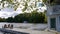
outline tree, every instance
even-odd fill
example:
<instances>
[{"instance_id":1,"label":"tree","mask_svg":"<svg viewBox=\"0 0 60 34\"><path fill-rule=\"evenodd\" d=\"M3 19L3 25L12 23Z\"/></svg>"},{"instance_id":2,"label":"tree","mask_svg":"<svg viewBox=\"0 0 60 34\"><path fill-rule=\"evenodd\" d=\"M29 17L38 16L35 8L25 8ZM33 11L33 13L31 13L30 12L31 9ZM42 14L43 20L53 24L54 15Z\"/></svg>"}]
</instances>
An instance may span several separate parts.
<instances>
[{"instance_id":1,"label":"tree","mask_svg":"<svg viewBox=\"0 0 60 34\"><path fill-rule=\"evenodd\" d=\"M9 17L5 20L8 22L14 22L13 19L13 17Z\"/></svg>"},{"instance_id":2,"label":"tree","mask_svg":"<svg viewBox=\"0 0 60 34\"><path fill-rule=\"evenodd\" d=\"M5 22L6 21L5 18L0 18L0 22Z\"/></svg>"},{"instance_id":3,"label":"tree","mask_svg":"<svg viewBox=\"0 0 60 34\"><path fill-rule=\"evenodd\" d=\"M47 4L54 5L58 5L56 4L60 5L60 1L58 0L42 0L44 4L45 4L49 5Z\"/></svg>"},{"instance_id":4,"label":"tree","mask_svg":"<svg viewBox=\"0 0 60 34\"><path fill-rule=\"evenodd\" d=\"M21 1L17 0L4 0L0 1L0 7L2 4L2 8L0 8L1 9L6 8L4 7L13 7L15 11L16 11L16 10L18 7L21 8L22 11L31 11L35 9L36 7L37 9L36 4L37 6L37 2L42 2L39 0L19 0ZM32 1L32 2L31 3L31 1ZM7 5L8 6L6 6L6 5Z\"/></svg>"},{"instance_id":5,"label":"tree","mask_svg":"<svg viewBox=\"0 0 60 34\"><path fill-rule=\"evenodd\" d=\"M20 3L18 1L14 0L1 0L0 3L0 7L2 4L2 7L0 9L2 9L6 7L13 7L14 9L15 10L16 10Z\"/></svg>"},{"instance_id":6,"label":"tree","mask_svg":"<svg viewBox=\"0 0 60 34\"><path fill-rule=\"evenodd\" d=\"M37 12L36 10L32 12L30 18L29 17L30 22L35 23L46 23L47 19L46 21L46 15L45 14L47 13L43 12Z\"/></svg>"},{"instance_id":7,"label":"tree","mask_svg":"<svg viewBox=\"0 0 60 34\"><path fill-rule=\"evenodd\" d=\"M45 16L46 12L47 11L43 12L37 12L37 10L35 10L30 13L28 13L24 12L26 13L22 13L18 15L17 15L13 18L14 17L9 17L5 19L6 18L0 18L0 22L14 22L18 23L16 22L23 23L25 21L27 21L29 23L46 23L47 21L46 14Z\"/></svg>"}]
</instances>

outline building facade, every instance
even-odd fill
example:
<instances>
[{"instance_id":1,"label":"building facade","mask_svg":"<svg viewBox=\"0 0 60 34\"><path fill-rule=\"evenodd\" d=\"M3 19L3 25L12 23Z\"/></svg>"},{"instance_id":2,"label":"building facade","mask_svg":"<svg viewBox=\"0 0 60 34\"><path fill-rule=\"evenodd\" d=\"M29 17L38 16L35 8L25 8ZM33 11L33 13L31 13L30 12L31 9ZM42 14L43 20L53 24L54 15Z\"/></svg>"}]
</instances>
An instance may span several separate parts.
<instances>
[{"instance_id":1,"label":"building facade","mask_svg":"<svg viewBox=\"0 0 60 34\"><path fill-rule=\"evenodd\" d=\"M57 5L51 5L53 6L49 5L51 6L47 6L47 14L48 26L49 29L53 29L57 31L60 31L60 4L55 4Z\"/></svg>"}]
</instances>

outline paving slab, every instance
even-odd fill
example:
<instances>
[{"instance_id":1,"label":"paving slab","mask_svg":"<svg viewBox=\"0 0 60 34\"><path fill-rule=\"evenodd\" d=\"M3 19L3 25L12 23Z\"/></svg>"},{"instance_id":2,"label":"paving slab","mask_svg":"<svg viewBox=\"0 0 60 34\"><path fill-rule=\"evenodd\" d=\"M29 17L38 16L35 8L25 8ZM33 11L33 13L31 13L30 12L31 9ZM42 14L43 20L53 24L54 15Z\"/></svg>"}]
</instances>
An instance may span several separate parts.
<instances>
[{"instance_id":1,"label":"paving slab","mask_svg":"<svg viewBox=\"0 0 60 34\"><path fill-rule=\"evenodd\" d=\"M53 32L45 31L40 31L28 29L24 29L16 28L12 28L14 29L10 29L10 30L22 32L33 34L60 34L60 33Z\"/></svg>"}]
</instances>

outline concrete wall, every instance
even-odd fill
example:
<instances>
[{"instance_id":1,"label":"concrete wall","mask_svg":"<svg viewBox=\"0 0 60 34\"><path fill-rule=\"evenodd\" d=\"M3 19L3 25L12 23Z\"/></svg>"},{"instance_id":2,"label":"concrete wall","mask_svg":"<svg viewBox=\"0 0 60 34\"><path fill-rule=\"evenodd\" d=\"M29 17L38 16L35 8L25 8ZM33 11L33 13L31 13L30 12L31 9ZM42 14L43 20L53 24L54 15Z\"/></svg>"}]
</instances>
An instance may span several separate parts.
<instances>
[{"instance_id":1,"label":"concrete wall","mask_svg":"<svg viewBox=\"0 0 60 34\"><path fill-rule=\"evenodd\" d=\"M60 16L57 16L57 20L56 24L57 22L56 27L57 31L60 31L60 19L59 18Z\"/></svg>"},{"instance_id":2,"label":"concrete wall","mask_svg":"<svg viewBox=\"0 0 60 34\"><path fill-rule=\"evenodd\" d=\"M49 6L51 7L47 7L47 16L52 15L52 10L53 12L52 8L54 7Z\"/></svg>"},{"instance_id":3,"label":"concrete wall","mask_svg":"<svg viewBox=\"0 0 60 34\"><path fill-rule=\"evenodd\" d=\"M47 6L47 14L46 14L48 18L47 17L48 24L48 28L51 29L50 26L51 28L50 23L50 18L56 18L56 30L59 31L60 31L60 18L59 20L60 12L60 5L55 5L53 6Z\"/></svg>"},{"instance_id":4,"label":"concrete wall","mask_svg":"<svg viewBox=\"0 0 60 34\"><path fill-rule=\"evenodd\" d=\"M56 31L60 31L60 21L59 17L60 15L57 15L53 16L48 16L48 28L51 29L50 26L51 28L50 23L50 18L56 18Z\"/></svg>"},{"instance_id":5,"label":"concrete wall","mask_svg":"<svg viewBox=\"0 0 60 34\"><path fill-rule=\"evenodd\" d=\"M47 14L48 16L53 15L55 15L60 14L60 5L56 5L52 6L47 6Z\"/></svg>"}]
</instances>

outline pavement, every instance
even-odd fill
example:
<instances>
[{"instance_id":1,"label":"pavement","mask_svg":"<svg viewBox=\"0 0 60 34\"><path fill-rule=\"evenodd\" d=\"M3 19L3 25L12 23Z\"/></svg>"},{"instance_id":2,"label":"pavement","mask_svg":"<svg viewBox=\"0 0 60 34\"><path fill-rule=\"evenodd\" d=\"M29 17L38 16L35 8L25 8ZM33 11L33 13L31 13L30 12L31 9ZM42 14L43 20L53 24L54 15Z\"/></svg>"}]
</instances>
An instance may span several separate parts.
<instances>
[{"instance_id":1,"label":"pavement","mask_svg":"<svg viewBox=\"0 0 60 34\"><path fill-rule=\"evenodd\" d=\"M21 32L23 32L31 34L60 34L60 32L54 31L55 30L47 31L49 30L41 31L35 30L27 29L15 28L11 29L8 30L11 30Z\"/></svg>"}]
</instances>

